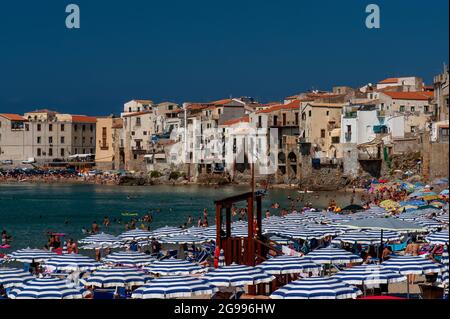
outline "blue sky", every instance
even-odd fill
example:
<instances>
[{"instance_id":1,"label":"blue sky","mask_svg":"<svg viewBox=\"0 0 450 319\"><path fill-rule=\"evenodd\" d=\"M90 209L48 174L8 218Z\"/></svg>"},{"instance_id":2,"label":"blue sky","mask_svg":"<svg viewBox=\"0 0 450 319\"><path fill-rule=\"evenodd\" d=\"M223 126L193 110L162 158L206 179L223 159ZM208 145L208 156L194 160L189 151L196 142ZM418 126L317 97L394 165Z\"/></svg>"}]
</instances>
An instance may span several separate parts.
<instances>
[{"instance_id":1,"label":"blue sky","mask_svg":"<svg viewBox=\"0 0 450 319\"><path fill-rule=\"evenodd\" d=\"M304 1L298 0L260 1L252 0L168 0L164 1L140 0L118 1L96 0L56 0L25 1L18 0L0 4L0 112L22 112L43 107L79 114L100 115L120 112L123 103L133 98L148 98L158 102L168 100L177 102L214 100L230 96L252 96L263 101L271 101L312 88L329 89L334 85L359 86L391 76L412 75L422 76L429 84L433 76L441 71L443 63L448 63L448 0L421 1L387 0ZM65 7L70 3L77 3L81 10L81 30L68 30L65 26ZM381 29L371 31L365 27L365 7L372 2L381 7Z\"/></svg>"}]
</instances>

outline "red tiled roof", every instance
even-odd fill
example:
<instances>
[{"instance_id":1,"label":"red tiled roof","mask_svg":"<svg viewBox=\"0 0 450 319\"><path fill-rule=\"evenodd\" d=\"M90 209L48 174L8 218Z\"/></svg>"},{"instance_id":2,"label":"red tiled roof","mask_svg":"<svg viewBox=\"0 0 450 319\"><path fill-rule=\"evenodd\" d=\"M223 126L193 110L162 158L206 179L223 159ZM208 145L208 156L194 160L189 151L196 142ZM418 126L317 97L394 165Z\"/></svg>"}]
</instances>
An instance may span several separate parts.
<instances>
[{"instance_id":1,"label":"red tiled roof","mask_svg":"<svg viewBox=\"0 0 450 319\"><path fill-rule=\"evenodd\" d=\"M72 122L81 123L96 123L97 120L96 117L87 116L83 115L72 115Z\"/></svg>"},{"instance_id":2,"label":"red tiled roof","mask_svg":"<svg viewBox=\"0 0 450 319\"><path fill-rule=\"evenodd\" d=\"M222 125L227 125L227 126L239 123L248 123L250 119L249 120L249 116L245 116L238 118L229 120L224 122Z\"/></svg>"},{"instance_id":3,"label":"red tiled roof","mask_svg":"<svg viewBox=\"0 0 450 319\"><path fill-rule=\"evenodd\" d=\"M27 119L26 119L20 115L16 114L0 114L0 116L5 118L11 121L27 121Z\"/></svg>"},{"instance_id":4,"label":"red tiled roof","mask_svg":"<svg viewBox=\"0 0 450 319\"><path fill-rule=\"evenodd\" d=\"M428 100L433 98L435 93L431 92L416 91L414 92L386 92L382 93L385 94L389 96L393 99L400 100Z\"/></svg>"},{"instance_id":5,"label":"red tiled roof","mask_svg":"<svg viewBox=\"0 0 450 319\"><path fill-rule=\"evenodd\" d=\"M209 104L218 105L216 106L227 104L233 102L233 100L231 99L221 99L223 100L214 101L207 104Z\"/></svg>"},{"instance_id":6,"label":"red tiled roof","mask_svg":"<svg viewBox=\"0 0 450 319\"><path fill-rule=\"evenodd\" d=\"M295 100L287 104L283 104L275 105L265 109L259 111L256 113L269 113L280 110L297 109L301 108L300 107L301 100Z\"/></svg>"},{"instance_id":7,"label":"red tiled roof","mask_svg":"<svg viewBox=\"0 0 450 319\"><path fill-rule=\"evenodd\" d=\"M150 110L146 110L144 111L136 112L125 114L124 113L123 117L129 117L142 115L152 113L152 111Z\"/></svg>"},{"instance_id":8,"label":"red tiled roof","mask_svg":"<svg viewBox=\"0 0 450 319\"><path fill-rule=\"evenodd\" d=\"M383 80L377 83L381 84L391 84L398 83L398 78L388 78Z\"/></svg>"}]
</instances>

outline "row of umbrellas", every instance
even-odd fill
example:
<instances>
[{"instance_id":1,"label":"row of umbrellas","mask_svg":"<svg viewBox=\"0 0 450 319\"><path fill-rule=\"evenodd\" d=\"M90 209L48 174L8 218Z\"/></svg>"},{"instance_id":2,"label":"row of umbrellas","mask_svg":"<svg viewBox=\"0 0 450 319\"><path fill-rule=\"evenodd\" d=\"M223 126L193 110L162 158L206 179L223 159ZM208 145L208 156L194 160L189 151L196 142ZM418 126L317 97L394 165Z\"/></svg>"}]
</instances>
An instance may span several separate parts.
<instances>
[{"instance_id":1,"label":"row of umbrellas","mask_svg":"<svg viewBox=\"0 0 450 319\"><path fill-rule=\"evenodd\" d=\"M227 266L213 269L199 277L182 275L187 273L191 275L199 273L199 266L182 260L164 260L151 264L150 273L156 273L163 276L159 278L152 278L144 271L139 269L122 267L95 270L89 277L80 280L83 285L100 287L141 286L133 292L132 298L173 298L193 296L200 294L210 294L216 292L218 287L233 287L271 282L278 275L294 273L312 273L320 270L322 264L342 264L362 261L359 257L341 249L335 248L324 248L311 252L304 257L284 256L274 257L255 267L236 265ZM418 256L395 256L381 265L362 265L344 270L331 277L321 278L322 277L303 278L286 285L272 294L272 298L355 298L362 293L352 285L362 285L386 283L405 281L404 275L415 274L442 273L444 266ZM0 269L0 283L6 287L15 287L10 294L10 298L83 298L87 292L79 285L55 278L33 278L26 272L16 269ZM184 271L179 270L183 264Z\"/></svg>"}]
</instances>

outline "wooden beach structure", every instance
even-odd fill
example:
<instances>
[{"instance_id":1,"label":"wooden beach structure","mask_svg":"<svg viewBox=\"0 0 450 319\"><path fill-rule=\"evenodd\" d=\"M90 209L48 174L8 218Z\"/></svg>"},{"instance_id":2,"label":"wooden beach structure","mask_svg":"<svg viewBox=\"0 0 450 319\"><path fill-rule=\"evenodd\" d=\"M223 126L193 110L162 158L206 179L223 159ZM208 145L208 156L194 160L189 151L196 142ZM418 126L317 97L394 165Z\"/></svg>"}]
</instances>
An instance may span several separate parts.
<instances>
[{"instance_id":1,"label":"wooden beach structure","mask_svg":"<svg viewBox=\"0 0 450 319\"><path fill-rule=\"evenodd\" d=\"M224 250L225 264L229 265L234 263L243 265L254 266L266 260L266 256L271 250L276 254L283 254L272 245L269 240L262 235L262 199L263 195L253 192L248 192L215 201L216 213L216 244L219 248ZM247 206L247 212L248 230L247 237L233 237L231 232L232 216L232 208L234 203L246 202ZM265 284L261 284L256 287L253 286L249 287L249 293L253 295L265 293Z\"/></svg>"}]
</instances>

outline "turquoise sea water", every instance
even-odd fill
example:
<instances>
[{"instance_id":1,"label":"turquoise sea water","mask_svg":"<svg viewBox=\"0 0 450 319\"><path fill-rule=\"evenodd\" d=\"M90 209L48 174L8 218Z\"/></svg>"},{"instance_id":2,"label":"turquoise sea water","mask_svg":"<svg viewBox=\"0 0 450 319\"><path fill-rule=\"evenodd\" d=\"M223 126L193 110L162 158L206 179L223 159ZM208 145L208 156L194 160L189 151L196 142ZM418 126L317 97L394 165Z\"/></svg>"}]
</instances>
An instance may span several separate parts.
<instances>
[{"instance_id":1,"label":"turquoise sea water","mask_svg":"<svg viewBox=\"0 0 450 319\"><path fill-rule=\"evenodd\" d=\"M186 222L190 214L193 218L195 225L202 214L204 208L208 208L210 224L214 222L214 200L250 190L248 187L224 187L220 188L195 186L167 186L127 187L123 186L47 184L41 185L27 184L0 185L0 230L4 229L13 236L12 248L8 250L0 250L0 254L21 248L30 247L42 247L47 241L46 231L62 232L67 234L66 240L70 238L79 239L84 237L81 231L82 227L90 228L93 221L97 221L101 226L104 216L109 216L111 221L115 218L122 218L123 224L113 223L106 232L117 235L124 231L124 223L131 218L120 215L124 212L137 212L140 216L152 210L153 222L150 229L165 226L179 226ZM328 192L310 194L303 197L304 202L312 202L314 206L322 208L326 206L330 198L335 198L341 207L349 203L351 194L347 193ZM278 202L284 207L289 208L288 195L296 199L299 195L296 190L275 189L269 192L263 203L263 212L270 207L271 203ZM271 210L273 214L278 214L279 210Z\"/></svg>"}]
</instances>

